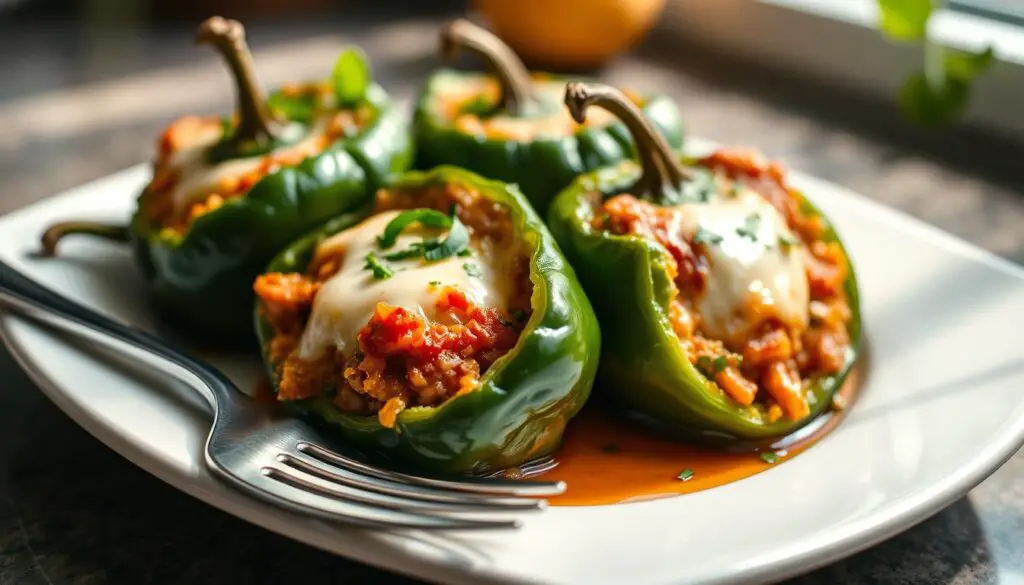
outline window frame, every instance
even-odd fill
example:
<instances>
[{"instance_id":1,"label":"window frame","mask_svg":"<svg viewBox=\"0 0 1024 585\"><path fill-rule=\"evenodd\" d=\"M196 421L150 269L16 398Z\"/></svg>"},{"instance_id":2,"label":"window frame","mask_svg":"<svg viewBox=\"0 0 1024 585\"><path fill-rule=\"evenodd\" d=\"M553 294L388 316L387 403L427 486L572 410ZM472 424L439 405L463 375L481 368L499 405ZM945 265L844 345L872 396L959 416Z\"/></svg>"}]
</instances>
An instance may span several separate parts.
<instances>
[{"instance_id":1,"label":"window frame","mask_svg":"<svg viewBox=\"0 0 1024 585\"><path fill-rule=\"evenodd\" d=\"M668 0L661 26L663 39L679 38L752 63L762 63L799 75L812 77L832 85L893 104L897 103L901 86L906 76L923 66L923 49L920 45L895 43L885 38L877 28L878 10L875 0ZM979 51L990 44L993 48L997 63L975 82L967 111L955 125L974 128L1014 142L1024 141L1024 27L977 15L943 8L935 13L929 24L929 35L941 44L959 49Z\"/></svg>"}]
</instances>

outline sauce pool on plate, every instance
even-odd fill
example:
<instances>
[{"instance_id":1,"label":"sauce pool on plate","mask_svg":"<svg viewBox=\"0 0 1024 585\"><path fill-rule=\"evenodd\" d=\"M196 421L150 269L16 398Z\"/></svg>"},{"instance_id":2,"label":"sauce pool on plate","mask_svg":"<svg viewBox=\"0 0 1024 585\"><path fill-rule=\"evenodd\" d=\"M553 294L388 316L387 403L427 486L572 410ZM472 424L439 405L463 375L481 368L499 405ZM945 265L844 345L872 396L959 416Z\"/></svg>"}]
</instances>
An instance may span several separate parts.
<instances>
[{"instance_id":1,"label":"sauce pool on plate","mask_svg":"<svg viewBox=\"0 0 1024 585\"><path fill-rule=\"evenodd\" d=\"M585 408L568 426L562 445L555 454L557 467L533 478L566 481L567 490L563 495L547 498L551 505L566 506L606 505L669 497L713 488L749 477L782 463L810 447L836 427L846 411L828 411L799 431L775 443L775 448L758 452L726 452L701 447L660 436L597 408ZM839 393L840 399L846 405L852 404L857 384L858 371L853 370Z\"/></svg>"}]
</instances>

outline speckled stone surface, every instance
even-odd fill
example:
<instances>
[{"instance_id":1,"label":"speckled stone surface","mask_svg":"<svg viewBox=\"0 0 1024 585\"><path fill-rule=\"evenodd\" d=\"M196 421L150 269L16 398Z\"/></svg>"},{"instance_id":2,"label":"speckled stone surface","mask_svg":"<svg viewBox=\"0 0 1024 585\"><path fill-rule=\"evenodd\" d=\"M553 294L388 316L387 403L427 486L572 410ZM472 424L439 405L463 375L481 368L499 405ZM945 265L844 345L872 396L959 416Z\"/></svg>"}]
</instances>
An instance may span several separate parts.
<instances>
[{"instance_id":1,"label":"speckled stone surface","mask_svg":"<svg viewBox=\"0 0 1024 585\"><path fill-rule=\"evenodd\" d=\"M124 585L202 583L343 583L347 585L416 582L308 548L229 516L171 488L106 449L49 403L4 352L0 354L0 584ZM759 80L740 69L731 73L700 54L665 60L666 48L652 41L646 49L602 72L610 80L669 92L681 101L692 133L723 142L754 144L791 166L860 191L1011 260L1024 263L1024 201L1019 176L994 169L983 149L961 141L885 130L896 123L891 113L868 105L823 108L798 88L778 90L784 79ZM38 91L30 95L5 87L0 106L0 213L146 159L160 127L180 112L214 112L230 104L226 79L213 57L189 44L190 30L164 32L147 39L113 33L82 43L83 51L55 54L43 73L23 71L7 60L0 62L0 75L23 74ZM867 551L794 580L799 585L852 584L1024 584L1024 455L1022 451L971 493L932 518ZM322 23L313 27L252 28L250 33L266 82L319 74L343 42L358 41L372 54L377 77L401 98L411 98L420 79L434 63L433 22L405 20L368 27ZM0 42L0 50L33 41L32 31L13 31ZM103 54L124 56L105 68ZM94 72L80 78L87 64Z\"/></svg>"}]
</instances>

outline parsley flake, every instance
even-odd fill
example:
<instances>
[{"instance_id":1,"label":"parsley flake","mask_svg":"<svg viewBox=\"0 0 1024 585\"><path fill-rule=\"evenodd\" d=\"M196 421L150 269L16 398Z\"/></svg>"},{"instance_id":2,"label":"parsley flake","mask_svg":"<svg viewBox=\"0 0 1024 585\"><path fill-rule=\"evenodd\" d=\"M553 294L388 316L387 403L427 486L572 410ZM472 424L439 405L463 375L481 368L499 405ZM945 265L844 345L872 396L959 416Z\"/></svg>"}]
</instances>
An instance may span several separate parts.
<instances>
[{"instance_id":1,"label":"parsley flake","mask_svg":"<svg viewBox=\"0 0 1024 585\"><path fill-rule=\"evenodd\" d=\"M434 280L436 281L430 281L429 284L431 286L440 286L442 282Z\"/></svg>"},{"instance_id":2,"label":"parsley flake","mask_svg":"<svg viewBox=\"0 0 1024 585\"><path fill-rule=\"evenodd\" d=\"M705 355L701 355L703 356L698 357L696 364L698 368L702 371L706 373L711 371L712 365L712 361L710 357Z\"/></svg>"},{"instance_id":3,"label":"parsley flake","mask_svg":"<svg viewBox=\"0 0 1024 585\"><path fill-rule=\"evenodd\" d=\"M688 481L694 477L694 471L690 468L685 468L677 475L677 479L684 482Z\"/></svg>"},{"instance_id":4,"label":"parsley flake","mask_svg":"<svg viewBox=\"0 0 1024 585\"><path fill-rule=\"evenodd\" d=\"M761 220L761 216L755 213L749 215L745 218L743 226L736 228L737 235L748 238L755 243L757 240L757 232L760 226Z\"/></svg>"},{"instance_id":5,"label":"parsley flake","mask_svg":"<svg viewBox=\"0 0 1024 585\"><path fill-rule=\"evenodd\" d=\"M777 454L773 452L762 452L760 455L760 459L764 462L768 464L775 464L779 458Z\"/></svg>"},{"instance_id":6,"label":"parsley flake","mask_svg":"<svg viewBox=\"0 0 1024 585\"><path fill-rule=\"evenodd\" d=\"M475 264L469 263L464 263L462 266L467 275L471 277L478 278L482 275L479 269Z\"/></svg>"},{"instance_id":7,"label":"parsley flake","mask_svg":"<svg viewBox=\"0 0 1024 585\"><path fill-rule=\"evenodd\" d=\"M800 240L796 237L786 233L780 233L778 240L780 248L784 251L788 251L792 247L800 244Z\"/></svg>"},{"instance_id":8,"label":"parsley flake","mask_svg":"<svg viewBox=\"0 0 1024 585\"><path fill-rule=\"evenodd\" d=\"M394 273L392 269L382 263L378 257L372 251L366 255L365 259L366 263L364 269L369 270L372 272L375 279L382 280L391 277Z\"/></svg>"},{"instance_id":9,"label":"parsley flake","mask_svg":"<svg viewBox=\"0 0 1024 585\"><path fill-rule=\"evenodd\" d=\"M724 355L719 355L713 359L712 364L712 368L715 373L718 373L724 370L728 365L728 358Z\"/></svg>"},{"instance_id":10,"label":"parsley flake","mask_svg":"<svg viewBox=\"0 0 1024 585\"><path fill-rule=\"evenodd\" d=\"M696 244L707 246L720 244L723 240L723 237L704 228L703 226L699 225L693 239Z\"/></svg>"}]
</instances>

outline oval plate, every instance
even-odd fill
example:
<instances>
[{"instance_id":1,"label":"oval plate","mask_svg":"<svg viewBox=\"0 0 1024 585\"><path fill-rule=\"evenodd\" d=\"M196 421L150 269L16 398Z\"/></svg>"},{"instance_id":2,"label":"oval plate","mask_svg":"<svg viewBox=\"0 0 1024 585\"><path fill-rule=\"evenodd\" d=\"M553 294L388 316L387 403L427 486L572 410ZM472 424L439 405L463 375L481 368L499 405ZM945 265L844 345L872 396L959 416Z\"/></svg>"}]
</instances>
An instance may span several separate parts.
<instances>
[{"instance_id":1,"label":"oval plate","mask_svg":"<svg viewBox=\"0 0 1024 585\"><path fill-rule=\"evenodd\" d=\"M778 580L848 556L917 523L963 495L1007 460L1024 442L1024 360L1018 338L1024 327L1024 270L882 206L830 184L794 173L791 181L830 216L847 243L860 278L870 362L860 398L838 430L801 455L747 479L715 489L679 497L602 507L555 508L527 518L521 530L489 533L381 532L341 528L269 507L219 483L205 470L202 455L209 423L205 404L186 387L148 372L112 365L109 356L9 315L0 320L7 346L43 391L73 419L108 446L157 477L210 504L260 526L333 553L433 581L456 583L587 583L591 584L744 583ZM103 312L150 329L155 327L126 249L75 238L62 243L62 259L39 259L32 256L44 224L71 217L124 222L149 171L141 165L0 218L0 257L36 279ZM207 355L245 388L254 387L260 370L253 356Z\"/></svg>"}]
</instances>

